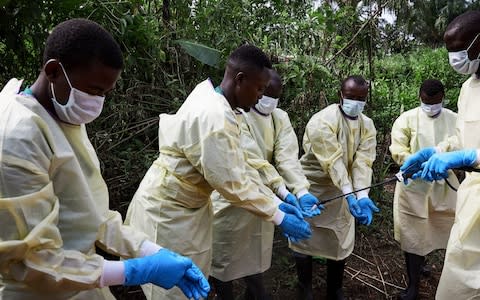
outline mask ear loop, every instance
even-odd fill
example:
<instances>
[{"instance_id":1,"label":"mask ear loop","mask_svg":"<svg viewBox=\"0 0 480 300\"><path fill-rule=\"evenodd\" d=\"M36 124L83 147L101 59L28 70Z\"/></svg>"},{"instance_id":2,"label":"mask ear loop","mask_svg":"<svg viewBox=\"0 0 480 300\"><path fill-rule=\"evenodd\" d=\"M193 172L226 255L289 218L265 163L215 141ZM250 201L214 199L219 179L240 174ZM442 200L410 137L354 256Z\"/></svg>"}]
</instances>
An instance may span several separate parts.
<instances>
[{"instance_id":1,"label":"mask ear loop","mask_svg":"<svg viewBox=\"0 0 480 300\"><path fill-rule=\"evenodd\" d=\"M61 67L67 81L71 89L73 89L73 87L65 70L61 62L59 62L59 64Z\"/></svg>"},{"instance_id":2,"label":"mask ear loop","mask_svg":"<svg viewBox=\"0 0 480 300\"><path fill-rule=\"evenodd\" d=\"M468 51L470 50L477 40L480 35L480 34L479 32L467 48L466 51L467 51L467 55L468 55ZM478 59L480 58L480 51L477 56L477 60Z\"/></svg>"},{"instance_id":3,"label":"mask ear loop","mask_svg":"<svg viewBox=\"0 0 480 300\"><path fill-rule=\"evenodd\" d=\"M61 62L58 62L61 67L62 70L64 74L68 84L69 84L71 91L73 88L73 86L72 86L68 76ZM54 89L53 82L51 82L50 85L52 93L53 98L54 98L56 102L57 100ZM69 103L67 102L68 103L64 105L66 105Z\"/></svg>"}]
</instances>

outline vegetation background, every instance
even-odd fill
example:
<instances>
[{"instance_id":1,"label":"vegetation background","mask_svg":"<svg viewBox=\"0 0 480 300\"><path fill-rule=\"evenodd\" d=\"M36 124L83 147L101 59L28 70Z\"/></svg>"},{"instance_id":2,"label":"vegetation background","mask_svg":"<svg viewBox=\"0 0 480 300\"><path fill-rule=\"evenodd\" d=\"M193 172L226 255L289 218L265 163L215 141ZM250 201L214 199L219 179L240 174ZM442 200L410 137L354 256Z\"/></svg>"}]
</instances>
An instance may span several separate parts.
<instances>
[{"instance_id":1,"label":"vegetation background","mask_svg":"<svg viewBox=\"0 0 480 300\"><path fill-rule=\"evenodd\" d=\"M23 78L32 84L42 65L41 58L45 39L53 26L64 20L75 17L89 18L101 24L115 36L125 55L125 69L115 91L108 97L102 116L87 127L102 164L102 170L110 190L111 208L124 213L141 179L157 155L157 123L159 113L174 113L195 85L208 77L218 84L223 76L223 62L231 51L244 42L254 43L269 54L283 77L285 86L280 106L289 113L300 143L305 125L313 114L329 104L337 102L340 80L349 75L360 74L370 80L371 88L365 113L373 119L378 131L377 158L374 169L374 182L379 182L397 170L388 153L390 131L393 121L402 112L418 105L418 89L423 79L434 78L441 80L447 88L445 106L456 111L456 100L462 83L465 79L450 68L442 39L445 27L454 17L466 11L480 8L480 2L471 0L381 0L375 1L341 0L336 1L278 0L261 1L257 0L53 0L0 0L0 88L11 77ZM372 197L383 208L372 227L357 227L356 253L349 266L355 270L364 267L360 273L346 280L346 295L354 299L392 298L405 283L401 253L392 237L393 228L391 214L392 186L373 190ZM279 237L275 242L273 272L269 279L273 296L281 299L294 294L295 286L294 266L285 242ZM441 269L442 252L433 255L434 276L423 287L422 298L432 299ZM119 288L114 291L120 299L142 298L141 290ZM324 270L319 270L315 288L321 296L325 287ZM380 292L370 286L367 282L376 283ZM320 259L317 268L324 268Z\"/></svg>"}]
</instances>

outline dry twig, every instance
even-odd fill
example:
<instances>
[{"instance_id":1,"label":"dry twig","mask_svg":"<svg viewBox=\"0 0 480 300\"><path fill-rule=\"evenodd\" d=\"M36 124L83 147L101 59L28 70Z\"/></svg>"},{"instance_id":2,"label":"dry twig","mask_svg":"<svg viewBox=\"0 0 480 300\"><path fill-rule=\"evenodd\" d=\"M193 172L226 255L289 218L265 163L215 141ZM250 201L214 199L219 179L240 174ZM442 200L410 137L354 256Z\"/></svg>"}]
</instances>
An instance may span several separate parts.
<instances>
[{"instance_id":1,"label":"dry twig","mask_svg":"<svg viewBox=\"0 0 480 300\"><path fill-rule=\"evenodd\" d=\"M371 284L357 277L355 279L368 286L385 295L385 297L388 297L388 294L382 290ZM346 269L346 273L350 276L353 276L354 274L347 270Z\"/></svg>"},{"instance_id":2,"label":"dry twig","mask_svg":"<svg viewBox=\"0 0 480 300\"><path fill-rule=\"evenodd\" d=\"M358 271L351 267L347 267L349 266L345 267L347 268L352 272L359 272L361 273L355 276L361 275L359 276L364 276L370 279L372 279L379 282L383 282L381 280L375 277L364 272ZM395 284L391 283L387 281L384 281L385 284L394 288L402 290L405 288L403 287L401 287Z\"/></svg>"},{"instance_id":3,"label":"dry twig","mask_svg":"<svg viewBox=\"0 0 480 300\"><path fill-rule=\"evenodd\" d=\"M365 262L373 266L375 266L375 264L358 255L354 253L352 253L352 255Z\"/></svg>"}]
</instances>

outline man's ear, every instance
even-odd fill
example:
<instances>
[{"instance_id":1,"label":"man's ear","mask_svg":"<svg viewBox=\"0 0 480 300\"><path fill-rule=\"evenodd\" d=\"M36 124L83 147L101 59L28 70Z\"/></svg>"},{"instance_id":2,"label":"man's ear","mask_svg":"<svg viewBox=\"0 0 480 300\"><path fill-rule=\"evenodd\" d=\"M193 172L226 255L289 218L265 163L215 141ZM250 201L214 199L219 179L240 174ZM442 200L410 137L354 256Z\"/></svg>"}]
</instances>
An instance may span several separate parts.
<instances>
[{"instance_id":1,"label":"man's ear","mask_svg":"<svg viewBox=\"0 0 480 300\"><path fill-rule=\"evenodd\" d=\"M238 72L235 77L234 79L236 83L241 83L245 78L245 73L241 72Z\"/></svg>"},{"instance_id":2,"label":"man's ear","mask_svg":"<svg viewBox=\"0 0 480 300\"><path fill-rule=\"evenodd\" d=\"M49 82L55 82L62 73L61 67L59 61L55 59L49 59L45 64L43 68L43 70Z\"/></svg>"}]
</instances>

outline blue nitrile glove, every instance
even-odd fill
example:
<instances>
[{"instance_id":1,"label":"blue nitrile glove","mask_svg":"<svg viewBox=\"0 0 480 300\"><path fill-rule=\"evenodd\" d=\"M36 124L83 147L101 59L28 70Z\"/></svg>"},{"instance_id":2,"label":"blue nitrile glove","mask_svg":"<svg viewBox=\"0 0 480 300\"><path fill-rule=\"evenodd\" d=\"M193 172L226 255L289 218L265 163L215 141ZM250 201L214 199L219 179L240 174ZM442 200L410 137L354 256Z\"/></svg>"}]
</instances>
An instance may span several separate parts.
<instances>
[{"instance_id":1,"label":"blue nitrile glove","mask_svg":"<svg viewBox=\"0 0 480 300\"><path fill-rule=\"evenodd\" d=\"M366 216L367 215L363 214L362 210L358 204L358 202L356 198L353 194L351 194L346 197L346 198L349 208L349 210L352 215L353 216L361 222L364 222L366 218Z\"/></svg>"},{"instance_id":2,"label":"blue nitrile glove","mask_svg":"<svg viewBox=\"0 0 480 300\"><path fill-rule=\"evenodd\" d=\"M426 162L422 164L423 172L422 170L421 178L425 180L430 181L439 180L448 178L448 170L451 169L463 167L470 167L476 164L477 158L477 149L466 149L468 150L463 150L443 153L439 153L434 155Z\"/></svg>"},{"instance_id":3,"label":"blue nitrile glove","mask_svg":"<svg viewBox=\"0 0 480 300\"><path fill-rule=\"evenodd\" d=\"M408 174L413 174L412 179L416 179L421 174L422 168L421 170L422 163L427 162L430 157L436 153L435 147L426 147L409 156L400 168L400 170L404 172L407 171ZM405 179L403 183L407 184L408 179Z\"/></svg>"},{"instance_id":4,"label":"blue nitrile glove","mask_svg":"<svg viewBox=\"0 0 480 300\"><path fill-rule=\"evenodd\" d=\"M313 217L321 214L321 210L325 209L323 205L320 204L316 205L319 201L316 197L309 193L304 194L306 195L301 196L299 200L301 209L302 209L302 213L311 215L309 217ZM316 208L312 210L312 209L314 205L318 206Z\"/></svg>"},{"instance_id":5,"label":"blue nitrile glove","mask_svg":"<svg viewBox=\"0 0 480 300\"><path fill-rule=\"evenodd\" d=\"M296 197L291 193L288 193L284 200L284 202L289 204L295 207L299 210L301 211L301 208L298 202Z\"/></svg>"},{"instance_id":6,"label":"blue nitrile glove","mask_svg":"<svg viewBox=\"0 0 480 300\"><path fill-rule=\"evenodd\" d=\"M207 280L204 276L200 269L193 263L191 268L187 269L184 276L177 285L182 291L188 299L193 298L196 300L198 300L202 297L207 298L210 290L210 286Z\"/></svg>"},{"instance_id":7,"label":"blue nitrile glove","mask_svg":"<svg viewBox=\"0 0 480 300\"><path fill-rule=\"evenodd\" d=\"M361 224L369 226L371 223L373 219L373 212L377 213L378 211L379 213L379 209L369 197L364 197L359 200L358 199L358 204L360 207L362 211L362 213L366 215L367 217Z\"/></svg>"},{"instance_id":8,"label":"blue nitrile glove","mask_svg":"<svg viewBox=\"0 0 480 300\"><path fill-rule=\"evenodd\" d=\"M283 231L285 236L293 242L296 243L301 240L310 238L312 234L309 223L295 215L286 213L283 220L279 226Z\"/></svg>"},{"instance_id":9,"label":"blue nitrile glove","mask_svg":"<svg viewBox=\"0 0 480 300\"><path fill-rule=\"evenodd\" d=\"M180 281L184 276L187 270L191 268L193 264L192 260L186 257L181 256L165 248L162 248L156 253L152 255L139 258L129 259L124 261L125 273L125 281L124 285L140 285L148 283L152 283L166 289L170 289Z\"/></svg>"},{"instance_id":10,"label":"blue nitrile glove","mask_svg":"<svg viewBox=\"0 0 480 300\"><path fill-rule=\"evenodd\" d=\"M284 203L280 203L280 204L278 207L280 210L287 214L291 214L297 216L298 218L303 220L303 217L301 211L296 207L287 203L283 202Z\"/></svg>"}]
</instances>

